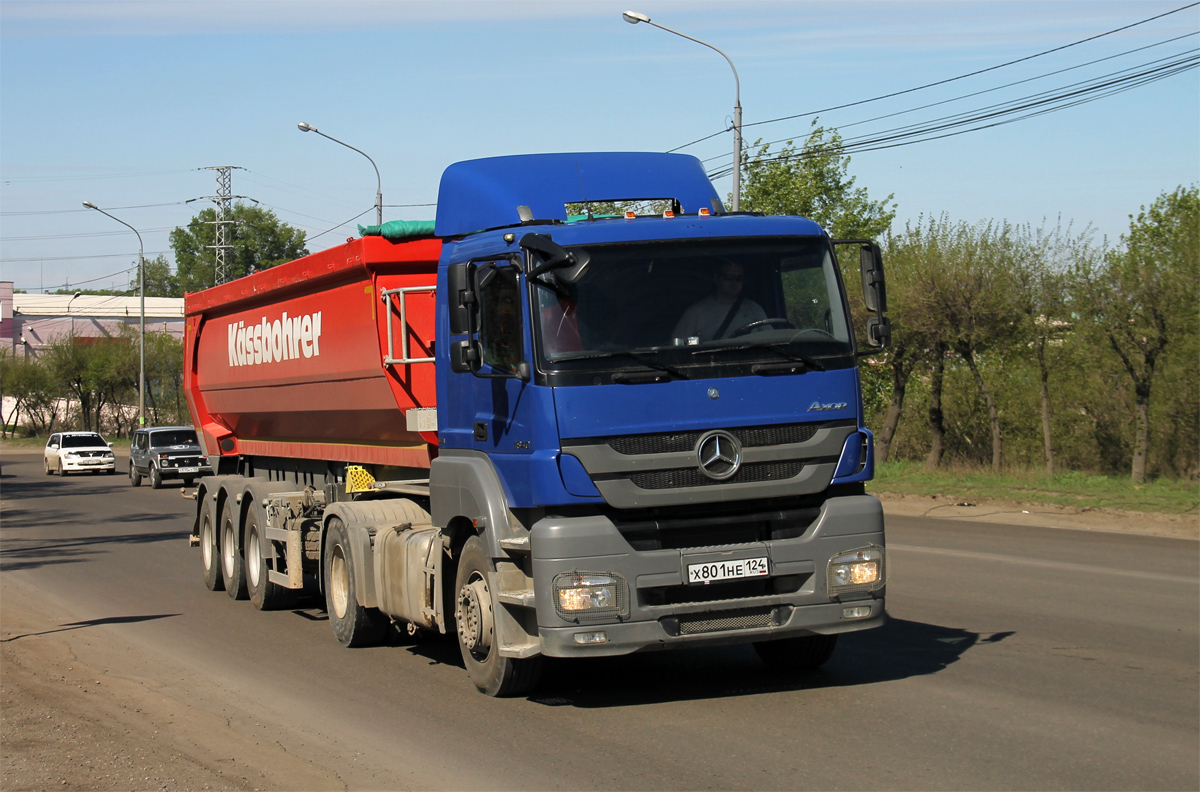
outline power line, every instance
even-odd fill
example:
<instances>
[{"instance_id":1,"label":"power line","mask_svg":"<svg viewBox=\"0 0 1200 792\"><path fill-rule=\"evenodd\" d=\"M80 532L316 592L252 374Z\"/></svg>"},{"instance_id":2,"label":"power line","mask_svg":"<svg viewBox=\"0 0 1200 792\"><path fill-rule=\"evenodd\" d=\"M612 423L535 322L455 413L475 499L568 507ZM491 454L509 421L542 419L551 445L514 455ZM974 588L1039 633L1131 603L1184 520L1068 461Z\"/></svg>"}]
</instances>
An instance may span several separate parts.
<instances>
[{"instance_id":1,"label":"power line","mask_svg":"<svg viewBox=\"0 0 1200 792\"><path fill-rule=\"evenodd\" d=\"M762 125L811 116L883 100L946 84L993 71L1067 49L1148 23L1200 5L1199 1L1130 24L1066 44L993 66L911 88L857 101L812 111L744 124L742 128ZM727 130L722 131L670 150L674 152L711 138Z\"/></svg>"},{"instance_id":2,"label":"power line","mask_svg":"<svg viewBox=\"0 0 1200 792\"><path fill-rule=\"evenodd\" d=\"M55 257L47 256L39 256L12 258L0 258L0 263L48 262L55 261L86 260L108 258L130 257L133 254L127 253L122 254L102 254L71 256L59 256ZM169 251L148 251L144 254L146 257L164 255Z\"/></svg>"},{"instance_id":3,"label":"power line","mask_svg":"<svg viewBox=\"0 0 1200 792\"><path fill-rule=\"evenodd\" d=\"M91 212L92 210L84 208L76 209L39 210L17 211L10 211L0 212L0 216L26 216L83 213ZM152 208L181 205L187 202L183 201L152 204L110 207L114 211L118 210ZM123 231L112 233L128 233Z\"/></svg>"},{"instance_id":4,"label":"power line","mask_svg":"<svg viewBox=\"0 0 1200 792\"><path fill-rule=\"evenodd\" d=\"M759 162L773 162L802 157L824 156L833 153L845 154L891 148L978 131L1066 109L1113 95L1200 67L1200 50L1192 50L1168 62L1152 61L1156 66L1145 68L1146 64L1066 86L978 109L846 140L838 147L826 147L814 151L763 159ZM710 178L717 178L732 172L732 163L710 173ZM964 126L971 127L944 134L934 134ZM1143 69L1128 75L1133 68ZM986 123L999 118L1003 120Z\"/></svg>"}]
</instances>

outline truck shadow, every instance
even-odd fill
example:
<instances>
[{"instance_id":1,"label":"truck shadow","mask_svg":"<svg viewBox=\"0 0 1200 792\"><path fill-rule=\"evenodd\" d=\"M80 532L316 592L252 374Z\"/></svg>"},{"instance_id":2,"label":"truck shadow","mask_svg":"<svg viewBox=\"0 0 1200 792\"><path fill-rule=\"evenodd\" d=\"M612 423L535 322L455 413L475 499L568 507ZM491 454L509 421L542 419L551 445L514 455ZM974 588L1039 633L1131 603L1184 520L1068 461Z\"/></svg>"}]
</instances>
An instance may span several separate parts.
<instances>
[{"instance_id":1,"label":"truck shadow","mask_svg":"<svg viewBox=\"0 0 1200 792\"><path fill-rule=\"evenodd\" d=\"M621 657L574 660L549 660L540 685L528 701L546 706L572 706L582 708L602 708L831 688L843 688L898 680L937 673L955 662L971 648L1001 641L1014 633L977 633L961 629L893 618L880 629L843 635L833 656L820 670L808 674L768 671L750 645L640 654Z\"/></svg>"},{"instance_id":2,"label":"truck shadow","mask_svg":"<svg viewBox=\"0 0 1200 792\"><path fill-rule=\"evenodd\" d=\"M180 616L172 612L171 614L163 614L139 616L109 617L100 618L63 624L57 628L33 633L24 633L1 639L0 643L6 643L28 637L42 636L57 633L77 630L91 627L118 624L133 624Z\"/></svg>"}]
</instances>

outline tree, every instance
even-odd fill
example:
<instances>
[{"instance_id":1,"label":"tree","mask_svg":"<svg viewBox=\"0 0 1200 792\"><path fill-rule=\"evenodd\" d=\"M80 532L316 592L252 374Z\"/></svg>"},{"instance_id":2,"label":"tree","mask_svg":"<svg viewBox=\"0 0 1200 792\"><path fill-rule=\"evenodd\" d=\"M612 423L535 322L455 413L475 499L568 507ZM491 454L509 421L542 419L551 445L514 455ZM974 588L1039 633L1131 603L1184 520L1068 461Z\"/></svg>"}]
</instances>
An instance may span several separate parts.
<instances>
[{"instance_id":1,"label":"tree","mask_svg":"<svg viewBox=\"0 0 1200 792\"><path fill-rule=\"evenodd\" d=\"M148 297L183 297L183 291L180 287L179 280L171 271L170 264L164 256L160 255L155 258L145 260L144 294ZM129 293L135 295L139 294L140 285L136 268L131 278Z\"/></svg>"},{"instance_id":2,"label":"tree","mask_svg":"<svg viewBox=\"0 0 1200 792\"><path fill-rule=\"evenodd\" d=\"M813 128L800 151L789 140L776 155L760 139L755 142L756 153L743 155L742 209L770 215L799 215L814 220L836 238L877 238L885 234L891 226L896 211L892 193L881 201L870 200L866 188L855 188L855 178L849 175L850 157L843 153L842 139L836 130L826 130L814 119Z\"/></svg>"},{"instance_id":3,"label":"tree","mask_svg":"<svg viewBox=\"0 0 1200 792\"><path fill-rule=\"evenodd\" d=\"M22 355L18 356L7 350L0 353L0 395L14 399L13 411L0 422L0 431L7 436L10 423L14 437L23 411L31 428L35 431L44 428L48 430L52 427L56 412L53 408L56 401L54 384L45 366L40 365L36 359Z\"/></svg>"},{"instance_id":4,"label":"tree","mask_svg":"<svg viewBox=\"0 0 1200 792\"><path fill-rule=\"evenodd\" d=\"M229 238L233 249L227 259L230 278L237 278L278 265L307 254L305 232L280 221L271 210L236 202L233 207ZM199 291L214 285L215 261L215 209L204 209L184 228L175 228L170 235L170 243L175 255L177 288L180 293Z\"/></svg>"},{"instance_id":5,"label":"tree","mask_svg":"<svg viewBox=\"0 0 1200 792\"><path fill-rule=\"evenodd\" d=\"M1163 195L1133 218L1128 235L1121 236L1125 249L1114 250L1097 265L1084 262L1078 271L1095 328L1117 355L1133 386L1135 435L1131 472L1133 483L1145 482L1151 435L1150 400L1160 359L1171 344L1197 336L1200 294L1200 194L1196 186L1181 188Z\"/></svg>"}]
</instances>

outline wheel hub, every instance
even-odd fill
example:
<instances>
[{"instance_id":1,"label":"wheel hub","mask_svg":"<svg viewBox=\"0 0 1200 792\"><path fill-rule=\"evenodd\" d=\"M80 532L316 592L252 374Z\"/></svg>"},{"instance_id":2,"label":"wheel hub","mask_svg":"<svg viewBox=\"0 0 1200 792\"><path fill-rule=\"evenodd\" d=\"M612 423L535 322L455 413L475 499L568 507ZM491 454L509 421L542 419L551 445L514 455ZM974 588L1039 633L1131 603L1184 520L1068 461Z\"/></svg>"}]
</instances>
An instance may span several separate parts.
<instances>
[{"instance_id":1,"label":"wheel hub","mask_svg":"<svg viewBox=\"0 0 1200 792\"><path fill-rule=\"evenodd\" d=\"M464 647L476 654L486 654L490 649L492 637L492 614L490 604L490 595L485 582L479 578L463 585L459 593L457 607L457 620L459 636Z\"/></svg>"}]
</instances>

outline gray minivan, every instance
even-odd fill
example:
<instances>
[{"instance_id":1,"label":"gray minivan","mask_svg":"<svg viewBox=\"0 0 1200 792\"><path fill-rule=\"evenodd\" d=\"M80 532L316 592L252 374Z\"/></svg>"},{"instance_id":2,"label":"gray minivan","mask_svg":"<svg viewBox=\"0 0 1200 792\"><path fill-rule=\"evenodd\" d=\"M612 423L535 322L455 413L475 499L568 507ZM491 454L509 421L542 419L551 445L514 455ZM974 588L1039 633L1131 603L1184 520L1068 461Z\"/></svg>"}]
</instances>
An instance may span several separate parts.
<instances>
[{"instance_id":1,"label":"gray minivan","mask_svg":"<svg viewBox=\"0 0 1200 792\"><path fill-rule=\"evenodd\" d=\"M157 489L161 487L164 479L181 478L185 486L191 486L195 478L214 473L200 446L195 430L188 426L150 427L137 430L132 439L130 448L129 475L131 486L139 486L143 477L149 478L151 487Z\"/></svg>"}]
</instances>

